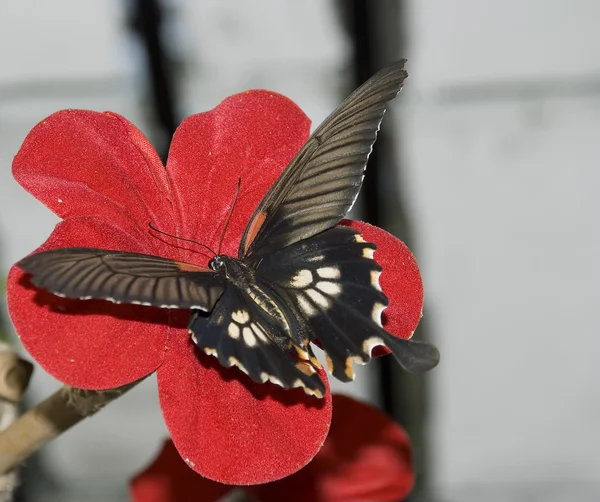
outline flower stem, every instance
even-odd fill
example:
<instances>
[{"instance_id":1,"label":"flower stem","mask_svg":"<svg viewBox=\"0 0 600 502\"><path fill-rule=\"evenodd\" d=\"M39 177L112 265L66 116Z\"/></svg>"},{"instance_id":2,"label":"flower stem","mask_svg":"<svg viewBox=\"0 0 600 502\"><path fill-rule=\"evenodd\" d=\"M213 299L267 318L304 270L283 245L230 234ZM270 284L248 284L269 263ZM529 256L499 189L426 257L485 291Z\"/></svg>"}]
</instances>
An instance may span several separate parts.
<instances>
[{"instance_id":1,"label":"flower stem","mask_svg":"<svg viewBox=\"0 0 600 502\"><path fill-rule=\"evenodd\" d=\"M0 433L0 473L8 472L16 467L45 444L85 418L94 414L107 404L116 399L142 381L141 380L120 387L103 391L86 390L65 386L25 413L14 422L5 430Z\"/></svg>"}]
</instances>

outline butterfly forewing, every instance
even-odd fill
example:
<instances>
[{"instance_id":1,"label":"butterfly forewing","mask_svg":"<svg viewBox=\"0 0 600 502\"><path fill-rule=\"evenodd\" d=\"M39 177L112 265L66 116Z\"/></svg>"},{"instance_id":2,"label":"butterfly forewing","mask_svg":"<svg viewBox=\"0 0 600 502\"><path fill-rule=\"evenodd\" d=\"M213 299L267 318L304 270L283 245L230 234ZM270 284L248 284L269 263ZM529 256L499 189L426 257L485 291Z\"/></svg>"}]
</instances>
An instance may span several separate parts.
<instances>
[{"instance_id":1,"label":"butterfly forewing","mask_svg":"<svg viewBox=\"0 0 600 502\"><path fill-rule=\"evenodd\" d=\"M310 237L337 224L346 214L354 203L361 187L366 164L387 105L399 92L407 74L404 70L404 60L380 71L349 96L316 130L289 165L256 209L244 234L238 254L256 260L288 245Z\"/></svg>"},{"instance_id":2,"label":"butterfly forewing","mask_svg":"<svg viewBox=\"0 0 600 502\"><path fill-rule=\"evenodd\" d=\"M33 285L50 291L59 296L77 299L103 299L118 303L130 303L169 308L200 309L206 311L211 310L224 290L225 278L216 274L212 270L151 255L87 248L67 248L46 251L34 254L18 262L21 268L32 275L30 279Z\"/></svg>"}]
</instances>

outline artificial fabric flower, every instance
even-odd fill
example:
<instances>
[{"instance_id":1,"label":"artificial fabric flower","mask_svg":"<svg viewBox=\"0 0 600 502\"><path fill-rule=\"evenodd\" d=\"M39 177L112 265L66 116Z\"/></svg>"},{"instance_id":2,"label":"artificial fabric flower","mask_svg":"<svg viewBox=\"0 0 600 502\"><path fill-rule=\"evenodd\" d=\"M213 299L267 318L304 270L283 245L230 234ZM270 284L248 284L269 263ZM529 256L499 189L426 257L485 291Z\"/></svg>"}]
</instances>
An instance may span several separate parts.
<instances>
[{"instance_id":1,"label":"artificial fabric flower","mask_svg":"<svg viewBox=\"0 0 600 502\"><path fill-rule=\"evenodd\" d=\"M258 203L308 137L310 121L290 99L268 91L250 91L229 97L213 110L184 119L173 137L166 168L142 132L118 114L76 110L59 111L42 121L29 133L13 163L13 175L21 185L62 219L45 243L37 251L65 247L90 247L152 254L206 267L209 258L196 246L152 232L147 223L169 234L198 241L216 250L240 178L240 194L223 237L221 252L234 257L246 224ZM321 448L331 423L331 397L328 390L323 399L307 398L301 389L287 391L270 384L256 385L237 369L221 367L215 359L195 351L186 327L191 312L112 303L104 301L64 299L33 287L19 268L11 268L7 289L9 313L22 342L33 358L53 376L70 386L99 390L117 387L137 380L156 371L162 412L175 446L188 465L207 478L230 484L262 483L285 477L307 464ZM366 240L378 244L375 259L384 269L380 282L391 303L384 313L384 327L397 337L410 338L420 318L423 295L421 278L413 256L403 243L379 228L355 221L343 223L359 229Z\"/></svg>"},{"instance_id":2,"label":"artificial fabric flower","mask_svg":"<svg viewBox=\"0 0 600 502\"><path fill-rule=\"evenodd\" d=\"M334 395L331 429L323 447L308 465L293 475L275 482L249 487L245 489L250 496L259 502L394 502L404 499L412 489L414 478L411 449L408 437L403 429L386 415L371 406L342 395ZM166 441L160 453L150 466L131 480L130 486L131 500L135 502L216 502L224 498L235 487L214 482L200 476L186 466L170 441Z\"/></svg>"}]
</instances>

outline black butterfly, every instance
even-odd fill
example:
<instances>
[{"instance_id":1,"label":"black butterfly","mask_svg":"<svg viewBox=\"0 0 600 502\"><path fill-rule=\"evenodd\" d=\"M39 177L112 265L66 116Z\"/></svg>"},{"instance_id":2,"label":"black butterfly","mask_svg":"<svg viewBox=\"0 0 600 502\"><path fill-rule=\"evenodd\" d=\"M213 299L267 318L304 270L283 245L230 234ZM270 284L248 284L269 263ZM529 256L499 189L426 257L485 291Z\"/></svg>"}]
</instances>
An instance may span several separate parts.
<instances>
[{"instance_id":1,"label":"black butterfly","mask_svg":"<svg viewBox=\"0 0 600 502\"><path fill-rule=\"evenodd\" d=\"M315 368L321 368L309 344L316 340L325 352L328 369L338 380L347 381L354 379L352 364L369 362L373 348L380 345L388 347L402 367L409 371L426 371L439 362L438 349L427 343L396 338L382 328L381 315L388 302L379 285L380 267L372 260L376 245L364 241L357 230L337 225L354 203L361 187L366 165L387 105L399 92L406 77L403 60L380 71L350 95L319 127L291 162L254 211L242 237L237 258L221 255L214 256L207 268L150 255L90 248L64 248L34 254L18 262L21 268L32 275L31 283L60 296L78 299L102 299L116 302L192 310L189 331L195 344L207 354L215 356L225 367L236 366L258 383L270 381L285 388L302 387L306 393L322 398L325 387Z\"/></svg>"}]
</instances>

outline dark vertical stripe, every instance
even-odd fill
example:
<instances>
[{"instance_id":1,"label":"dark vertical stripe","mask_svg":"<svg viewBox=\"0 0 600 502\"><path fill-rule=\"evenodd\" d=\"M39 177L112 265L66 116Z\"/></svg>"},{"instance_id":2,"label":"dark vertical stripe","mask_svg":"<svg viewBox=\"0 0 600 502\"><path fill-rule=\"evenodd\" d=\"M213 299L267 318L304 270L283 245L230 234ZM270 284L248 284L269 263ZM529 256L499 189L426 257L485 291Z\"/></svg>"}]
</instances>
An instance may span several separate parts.
<instances>
[{"instance_id":1,"label":"dark vertical stripe","mask_svg":"<svg viewBox=\"0 0 600 502\"><path fill-rule=\"evenodd\" d=\"M160 0L132 0L131 24L140 41L146 56L148 81L153 113L156 123L161 132L161 144L156 146L158 152L162 159L166 160L171 139L179 122L176 109L175 89L173 71L174 66L171 61L163 38L165 11L163 4Z\"/></svg>"},{"instance_id":2,"label":"dark vertical stripe","mask_svg":"<svg viewBox=\"0 0 600 502\"><path fill-rule=\"evenodd\" d=\"M362 83L380 68L407 55L402 24L403 0L340 0L338 3L353 44L352 76L354 88ZM410 375L402 371L391 357L379 358L379 373L381 398L384 409L406 428L413 443L417 476L415 487L407 501L424 500L428 498L428 475L430 468L427 458L428 450L427 436L428 394L426 386L427 375ZM411 231L404 205L398 192L401 164L394 154L399 138L394 133L395 124L387 116L384 120L369 162L361 196L364 218L371 223L385 228L411 246ZM415 336L421 339L428 339L426 324L422 320ZM410 57L407 70L410 75Z\"/></svg>"}]
</instances>

